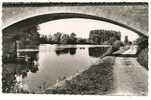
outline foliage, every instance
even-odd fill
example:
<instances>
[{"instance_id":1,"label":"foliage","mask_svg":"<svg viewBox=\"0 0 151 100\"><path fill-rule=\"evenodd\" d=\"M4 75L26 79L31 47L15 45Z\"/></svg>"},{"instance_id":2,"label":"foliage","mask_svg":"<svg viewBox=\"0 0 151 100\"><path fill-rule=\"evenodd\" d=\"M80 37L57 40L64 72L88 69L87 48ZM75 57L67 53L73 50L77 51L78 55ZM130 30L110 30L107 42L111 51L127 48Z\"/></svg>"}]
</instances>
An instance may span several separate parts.
<instances>
[{"instance_id":1,"label":"foliage","mask_svg":"<svg viewBox=\"0 0 151 100\"><path fill-rule=\"evenodd\" d=\"M89 38L88 39L82 38L77 37L75 33L68 34L70 35L64 33L58 32L53 35L50 34L50 36L41 36L40 39L40 43L46 43L55 44L53 43L58 44L105 44L109 45L107 44L112 44L114 41L118 39L119 41L121 36L120 32L118 32L110 30L91 30L89 36Z\"/></svg>"},{"instance_id":2,"label":"foliage","mask_svg":"<svg viewBox=\"0 0 151 100\"><path fill-rule=\"evenodd\" d=\"M59 32L55 33L52 37L50 34L49 37L48 37L44 35L43 34L40 38L40 43L46 43L55 44L53 43L58 44L77 44L77 38L75 33L71 33L70 35Z\"/></svg>"},{"instance_id":3,"label":"foliage","mask_svg":"<svg viewBox=\"0 0 151 100\"><path fill-rule=\"evenodd\" d=\"M120 32L115 31L111 30L91 30L89 35L89 39L91 43L96 44L110 44L111 45L114 41L118 39L119 41L121 36Z\"/></svg>"},{"instance_id":4,"label":"foliage","mask_svg":"<svg viewBox=\"0 0 151 100\"><path fill-rule=\"evenodd\" d=\"M148 48L148 38L144 37L139 37L136 41L137 46L138 44L138 50L137 54L139 54L141 51L142 50L146 48Z\"/></svg>"},{"instance_id":5,"label":"foliage","mask_svg":"<svg viewBox=\"0 0 151 100\"><path fill-rule=\"evenodd\" d=\"M76 44L76 39L77 41L76 34L75 33L71 33L70 36L70 38L68 42L70 44Z\"/></svg>"},{"instance_id":6,"label":"foliage","mask_svg":"<svg viewBox=\"0 0 151 100\"><path fill-rule=\"evenodd\" d=\"M39 40L40 34L39 35L38 28L39 30L38 26L33 26L31 27L30 27L23 31L23 34L17 34L14 38L15 42L17 39L19 42L19 46L20 50L22 48L28 48L35 47L39 44Z\"/></svg>"},{"instance_id":7,"label":"foliage","mask_svg":"<svg viewBox=\"0 0 151 100\"><path fill-rule=\"evenodd\" d=\"M144 48L146 49L140 50L142 51L138 54L137 61L148 70L148 48Z\"/></svg>"},{"instance_id":8,"label":"foliage","mask_svg":"<svg viewBox=\"0 0 151 100\"><path fill-rule=\"evenodd\" d=\"M137 46L138 44L137 57L137 61L143 66L147 69L148 69L148 38L144 37L139 37L136 41Z\"/></svg>"},{"instance_id":9,"label":"foliage","mask_svg":"<svg viewBox=\"0 0 151 100\"><path fill-rule=\"evenodd\" d=\"M54 36L53 41L59 44L61 43L61 39L62 33L58 32L54 34Z\"/></svg>"},{"instance_id":10,"label":"foliage","mask_svg":"<svg viewBox=\"0 0 151 100\"><path fill-rule=\"evenodd\" d=\"M39 27L37 26L33 26L24 31L25 35L24 33L25 36L24 37L25 39L30 41L34 41L38 43L39 37L40 37L39 32L38 33Z\"/></svg>"}]
</instances>

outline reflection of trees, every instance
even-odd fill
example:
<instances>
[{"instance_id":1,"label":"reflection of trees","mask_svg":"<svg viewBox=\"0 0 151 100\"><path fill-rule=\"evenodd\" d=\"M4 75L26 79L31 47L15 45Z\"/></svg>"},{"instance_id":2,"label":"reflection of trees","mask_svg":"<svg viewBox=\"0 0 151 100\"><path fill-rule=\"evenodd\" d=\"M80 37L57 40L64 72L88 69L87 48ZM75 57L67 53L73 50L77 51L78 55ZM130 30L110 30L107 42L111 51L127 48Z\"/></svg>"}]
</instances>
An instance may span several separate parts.
<instances>
[{"instance_id":1,"label":"reflection of trees","mask_svg":"<svg viewBox=\"0 0 151 100\"><path fill-rule=\"evenodd\" d=\"M56 53L58 56L62 54L68 54L69 53L69 49L67 48L62 48L60 49L56 49Z\"/></svg>"},{"instance_id":2,"label":"reflection of trees","mask_svg":"<svg viewBox=\"0 0 151 100\"><path fill-rule=\"evenodd\" d=\"M29 56L29 58L27 62L26 63L27 67L30 71L34 73L38 71L38 55L37 57L38 52L29 52L29 53L25 55Z\"/></svg>"},{"instance_id":3,"label":"reflection of trees","mask_svg":"<svg viewBox=\"0 0 151 100\"><path fill-rule=\"evenodd\" d=\"M99 57L103 55L106 51L108 48L106 47L91 47L87 50L89 51L89 56L95 57Z\"/></svg>"},{"instance_id":4,"label":"reflection of trees","mask_svg":"<svg viewBox=\"0 0 151 100\"><path fill-rule=\"evenodd\" d=\"M74 55L76 54L76 48L59 48L61 49L56 49L56 53L58 56L63 54L67 54Z\"/></svg>"},{"instance_id":5,"label":"reflection of trees","mask_svg":"<svg viewBox=\"0 0 151 100\"><path fill-rule=\"evenodd\" d=\"M75 55L76 53L76 48L69 48L70 53L71 55Z\"/></svg>"},{"instance_id":6,"label":"reflection of trees","mask_svg":"<svg viewBox=\"0 0 151 100\"><path fill-rule=\"evenodd\" d=\"M28 67L31 72L36 73L38 70L38 64L35 64L38 63L37 59L35 57L31 57L27 63ZM34 63L34 62L35 62L36 63Z\"/></svg>"},{"instance_id":7,"label":"reflection of trees","mask_svg":"<svg viewBox=\"0 0 151 100\"><path fill-rule=\"evenodd\" d=\"M22 53L24 52L21 53L22 57L24 54L25 58L25 59L18 59L17 62L13 63L5 64L3 65L2 80L2 91L7 93L14 92L12 93L21 92L26 92L22 89L20 89L15 86L19 83L18 82L16 78L19 77L23 78L22 79L27 77L29 71L33 72L31 73L36 73L38 70L38 62L37 53L39 52L30 53L32 52L24 53L26 52ZM27 58L25 57L28 57L28 60L24 60Z\"/></svg>"},{"instance_id":8,"label":"reflection of trees","mask_svg":"<svg viewBox=\"0 0 151 100\"><path fill-rule=\"evenodd\" d=\"M8 72L3 70L2 77L3 75L2 80L2 92L8 92L6 93L10 92L12 87L14 87L16 81L14 80L16 80L15 75L16 74L12 72Z\"/></svg>"}]
</instances>

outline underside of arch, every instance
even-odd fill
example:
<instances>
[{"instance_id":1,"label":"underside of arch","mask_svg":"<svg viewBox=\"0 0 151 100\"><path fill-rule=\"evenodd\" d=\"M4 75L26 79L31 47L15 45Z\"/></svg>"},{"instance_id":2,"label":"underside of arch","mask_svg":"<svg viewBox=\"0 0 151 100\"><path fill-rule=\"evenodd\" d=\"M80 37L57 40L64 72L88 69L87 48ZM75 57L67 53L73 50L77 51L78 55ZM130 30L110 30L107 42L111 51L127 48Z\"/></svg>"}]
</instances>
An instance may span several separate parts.
<instances>
[{"instance_id":1,"label":"underside of arch","mask_svg":"<svg viewBox=\"0 0 151 100\"><path fill-rule=\"evenodd\" d=\"M102 21L108 22L122 27L132 31L136 33L141 36L147 37L149 36L145 34L127 25L120 23L116 21L114 21L110 19L96 16L84 14L78 13L55 13L51 14L46 14L37 16L31 17L15 23L3 29L4 34L5 32L6 31L10 29L10 28L19 29L21 30L25 29L34 25L36 25L49 21L62 19L75 18L81 18L90 19Z\"/></svg>"}]
</instances>

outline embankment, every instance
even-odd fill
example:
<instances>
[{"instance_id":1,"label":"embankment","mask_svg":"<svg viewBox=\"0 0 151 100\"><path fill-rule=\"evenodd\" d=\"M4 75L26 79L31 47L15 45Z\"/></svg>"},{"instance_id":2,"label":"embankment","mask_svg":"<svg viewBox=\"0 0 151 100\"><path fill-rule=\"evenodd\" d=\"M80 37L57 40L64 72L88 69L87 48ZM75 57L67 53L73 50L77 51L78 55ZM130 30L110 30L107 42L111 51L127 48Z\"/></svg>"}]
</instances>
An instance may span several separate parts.
<instances>
[{"instance_id":1,"label":"embankment","mask_svg":"<svg viewBox=\"0 0 151 100\"><path fill-rule=\"evenodd\" d=\"M110 93L113 87L113 71L114 57L105 57L96 64L91 66L91 67L81 73L77 75L71 79L67 79L62 82L60 82L60 84L46 90L44 93L51 94L105 94Z\"/></svg>"},{"instance_id":2,"label":"embankment","mask_svg":"<svg viewBox=\"0 0 151 100\"><path fill-rule=\"evenodd\" d=\"M148 70L148 48L144 48L146 49L140 50L142 51L138 54L137 61Z\"/></svg>"}]
</instances>

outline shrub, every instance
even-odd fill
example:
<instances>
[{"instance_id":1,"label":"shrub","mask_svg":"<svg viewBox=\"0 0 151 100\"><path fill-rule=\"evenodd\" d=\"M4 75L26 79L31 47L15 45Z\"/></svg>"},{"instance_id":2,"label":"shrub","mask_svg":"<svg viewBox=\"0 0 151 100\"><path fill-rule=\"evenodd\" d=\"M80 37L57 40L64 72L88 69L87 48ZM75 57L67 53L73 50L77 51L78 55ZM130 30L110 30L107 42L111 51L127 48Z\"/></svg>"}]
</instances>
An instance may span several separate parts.
<instances>
[{"instance_id":1,"label":"shrub","mask_svg":"<svg viewBox=\"0 0 151 100\"><path fill-rule=\"evenodd\" d=\"M139 37L136 41L137 46L138 44L138 49L137 54L139 54L143 49L148 48L148 38L144 37Z\"/></svg>"},{"instance_id":2,"label":"shrub","mask_svg":"<svg viewBox=\"0 0 151 100\"><path fill-rule=\"evenodd\" d=\"M137 61L148 70L148 48L144 48L146 49L140 50L142 51L138 54Z\"/></svg>"}]
</instances>

